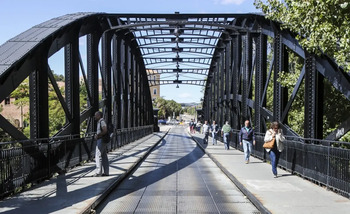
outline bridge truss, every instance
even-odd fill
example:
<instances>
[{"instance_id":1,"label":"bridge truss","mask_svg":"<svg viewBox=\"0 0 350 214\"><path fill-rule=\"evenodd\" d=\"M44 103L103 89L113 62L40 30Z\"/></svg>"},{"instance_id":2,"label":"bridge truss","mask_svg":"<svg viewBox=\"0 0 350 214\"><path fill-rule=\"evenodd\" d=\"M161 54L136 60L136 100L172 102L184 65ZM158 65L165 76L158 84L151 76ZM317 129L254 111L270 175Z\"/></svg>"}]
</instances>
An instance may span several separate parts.
<instances>
[{"instance_id":1,"label":"bridge truss","mask_svg":"<svg viewBox=\"0 0 350 214\"><path fill-rule=\"evenodd\" d=\"M325 56L318 57L304 51L290 32L280 30L277 24L266 20L263 16L254 14L113 14L80 13L67 15L47 21L34 27L10 40L1 46L0 71L0 101L4 100L25 78L30 77L30 126L31 138L49 137L48 122L48 78L52 84L66 115L67 123L57 135L80 134L80 124L88 119L88 132L93 131L94 123L91 114L103 106L107 121L113 121L119 128L130 127L153 123L151 111L152 107L148 92L144 93L149 85L174 84L190 84L205 87L202 116L207 120L216 120L221 123L228 119L237 129L245 118L253 120L258 131L266 131L266 122L273 120L281 121L288 128L288 113L301 84L305 84L305 137L314 138L322 138L322 109L323 95L320 91L324 77L349 100L350 96L349 76L330 59ZM303 60L304 64L292 94L277 81L281 71L288 72L290 64L288 56L291 52ZM64 47L65 87L64 97L55 82L47 59L57 52ZM27 138L1 115L1 128L18 140ZM79 105L79 87L82 76L88 92L88 107L81 111ZM87 37L87 62L85 67L81 57L82 53L79 49L79 39L82 35ZM173 74L175 79L147 80L146 69L158 74ZM328 139L339 139L339 129L346 133L349 129L349 119L346 119L336 132L332 133ZM272 81L273 87L273 106L267 106L267 87ZM98 99L99 75L102 79L102 99ZM185 73L188 77L181 79Z\"/></svg>"},{"instance_id":2,"label":"bridge truss","mask_svg":"<svg viewBox=\"0 0 350 214\"><path fill-rule=\"evenodd\" d=\"M323 87L326 79L348 102L350 98L350 76L326 56L316 56L305 51L295 39L293 34L285 30L280 30L278 25L257 14L115 14L93 13L77 13L55 18L38 25L9 40L0 46L0 102L4 101L25 79L29 77L30 135L29 139L5 117L0 114L0 128L11 136L15 142L21 142L31 169L23 168L21 171L10 167L11 163L4 168L1 192L10 192L12 187L47 177L60 169L75 165L86 158L90 158L93 151L93 144L83 140L82 144L74 144L86 136L96 131L96 123L93 117L95 111L102 109L106 122L115 124L116 130L124 130L125 135L119 133L119 141L142 132L138 137L146 136L154 122L153 109L149 86L169 84L188 84L204 87L203 108L199 116L202 120L216 120L219 125L229 121L234 129L239 129L245 119L251 120L257 132L265 132L270 121L280 121L289 135L298 135L289 126L289 114L298 95L303 88L304 128L304 138L322 139L323 107L325 97ZM54 93L64 111L66 122L58 132L50 136L49 93ZM65 83L64 93L60 90L49 63L50 57L63 50ZM291 88L283 87L278 80L282 76L282 72L292 72L293 59L300 60L302 67L299 71L295 85ZM326 138L335 141L350 130L350 118L344 118L341 125ZM168 77L155 80L148 78L146 70L152 70L151 74L173 75L173 80ZM81 106L80 90L86 90L87 106ZM70 147L58 138L63 136L69 136ZM80 44L82 36L86 38L84 50ZM58 144L44 144L54 139ZM343 107L349 109L349 104Z\"/></svg>"}]
</instances>

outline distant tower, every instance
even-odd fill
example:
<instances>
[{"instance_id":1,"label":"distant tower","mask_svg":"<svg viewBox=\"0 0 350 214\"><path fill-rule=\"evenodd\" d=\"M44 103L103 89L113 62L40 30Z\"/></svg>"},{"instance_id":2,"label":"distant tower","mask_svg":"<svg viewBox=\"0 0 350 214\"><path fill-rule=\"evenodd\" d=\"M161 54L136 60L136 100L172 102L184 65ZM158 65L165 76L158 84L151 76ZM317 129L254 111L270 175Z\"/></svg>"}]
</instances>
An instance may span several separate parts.
<instances>
[{"instance_id":1,"label":"distant tower","mask_svg":"<svg viewBox=\"0 0 350 214\"><path fill-rule=\"evenodd\" d=\"M150 91L152 99L153 100L154 100L159 97L160 97L160 86L158 81L160 80L160 74L157 73L152 70L146 70L148 77L150 87ZM153 85L155 86L152 86Z\"/></svg>"}]
</instances>

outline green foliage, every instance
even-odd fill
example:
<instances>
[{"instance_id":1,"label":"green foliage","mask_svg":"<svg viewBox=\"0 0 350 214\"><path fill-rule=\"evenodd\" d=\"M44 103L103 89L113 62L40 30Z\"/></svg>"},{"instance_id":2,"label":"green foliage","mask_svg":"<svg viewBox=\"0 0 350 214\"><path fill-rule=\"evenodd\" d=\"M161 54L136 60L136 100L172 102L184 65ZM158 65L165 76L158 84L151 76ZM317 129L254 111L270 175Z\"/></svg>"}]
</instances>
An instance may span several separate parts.
<instances>
[{"instance_id":1,"label":"green foliage","mask_svg":"<svg viewBox=\"0 0 350 214\"><path fill-rule=\"evenodd\" d=\"M335 130L345 119L350 118L350 101L346 99L344 95L337 91L329 82L325 80L324 83L324 95L325 99L323 107L324 109L323 127L324 133L324 137L328 136L331 132ZM347 142L350 142L350 133L349 131L348 135L344 135L344 137L340 140L344 141L347 140Z\"/></svg>"},{"instance_id":2,"label":"green foliage","mask_svg":"<svg viewBox=\"0 0 350 214\"><path fill-rule=\"evenodd\" d=\"M63 109L55 92L51 83L49 81L49 90L48 92L49 96L48 100L49 110L49 136L54 135L58 130L62 128L65 123L65 114ZM29 105L29 78L26 78L11 94L10 96L15 99L14 105L21 109ZM29 124L30 118L29 112L26 114L22 115L24 118L24 123ZM30 127L24 127L23 132L25 136L30 137ZM56 81L60 80L64 80L64 75L58 75L54 74ZM64 97L64 88L59 89ZM7 137L7 141L9 141Z\"/></svg>"},{"instance_id":3,"label":"green foliage","mask_svg":"<svg viewBox=\"0 0 350 214\"><path fill-rule=\"evenodd\" d=\"M84 81L81 81L80 84L79 92L80 100L80 110L82 111L87 108L87 104L88 96L87 89L86 85Z\"/></svg>"},{"instance_id":4,"label":"green foliage","mask_svg":"<svg viewBox=\"0 0 350 214\"><path fill-rule=\"evenodd\" d=\"M288 51L289 63L288 68L288 72L283 71L279 73L278 81L280 85L288 90L288 94L290 97L292 93L301 73L302 68L304 63L302 58L298 57L296 54L289 50ZM305 87L302 83L293 102L288 114L288 124L295 132L301 136L305 135L304 134L304 119L305 121L304 112L304 99Z\"/></svg>"},{"instance_id":5,"label":"green foliage","mask_svg":"<svg viewBox=\"0 0 350 214\"><path fill-rule=\"evenodd\" d=\"M15 98L15 99L14 106L15 104L18 108L22 107L30 105L29 104L29 78L27 78L11 93L10 97Z\"/></svg>"},{"instance_id":6,"label":"green foliage","mask_svg":"<svg viewBox=\"0 0 350 214\"><path fill-rule=\"evenodd\" d=\"M86 85L84 81L81 81L80 84L79 92L80 100L80 110L81 112L85 110L87 107L88 96L87 89ZM87 127L87 122L86 120L82 122L80 126L81 134L84 135L86 131Z\"/></svg>"},{"instance_id":7,"label":"green foliage","mask_svg":"<svg viewBox=\"0 0 350 214\"><path fill-rule=\"evenodd\" d=\"M323 128L324 138L326 137L340 125L345 119L350 117L350 102L339 92L324 78L324 87L323 120ZM304 98L305 89L304 84L301 84L295 99L293 102L291 109L288 114L288 122L290 127L297 133L303 137L304 125ZM289 72L280 72L278 80L282 86L288 88L288 94L291 95L299 77L302 69L303 63L302 59L295 54L289 50ZM345 135L341 140L349 139L349 135Z\"/></svg>"},{"instance_id":8,"label":"green foliage","mask_svg":"<svg viewBox=\"0 0 350 214\"><path fill-rule=\"evenodd\" d=\"M193 116L196 114L196 108L194 107L185 107L183 111L190 115L194 115Z\"/></svg>"},{"instance_id":9,"label":"green foliage","mask_svg":"<svg viewBox=\"0 0 350 214\"><path fill-rule=\"evenodd\" d=\"M345 142L350 142L350 132L347 133L342 137L338 140ZM350 149L349 147L348 149Z\"/></svg>"},{"instance_id":10,"label":"green foliage","mask_svg":"<svg viewBox=\"0 0 350 214\"><path fill-rule=\"evenodd\" d=\"M156 99L155 100L154 102L156 107L159 108L158 117L160 118L164 118L164 119L170 116L172 117L173 116L173 112L175 112L175 116L179 116L179 115L182 111L182 109L181 104L178 103L173 100L166 100L160 97Z\"/></svg>"},{"instance_id":11,"label":"green foliage","mask_svg":"<svg viewBox=\"0 0 350 214\"><path fill-rule=\"evenodd\" d=\"M273 111L273 98L274 84L273 80L274 70L272 70L270 80L268 84L266 98L265 97L266 103L266 108L271 111ZM268 52L267 55L267 70L266 72L268 73L271 66L271 64L273 61L273 53L274 55L273 48L273 38L269 37L268 36L267 43Z\"/></svg>"},{"instance_id":12,"label":"green foliage","mask_svg":"<svg viewBox=\"0 0 350 214\"><path fill-rule=\"evenodd\" d=\"M54 73L53 72L54 79L57 81L65 81L65 79L64 75L58 75Z\"/></svg>"},{"instance_id":13,"label":"green foliage","mask_svg":"<svg viewBox=\"0 0 350 214\"><path fill-rule=\"evenodd\" d=\"M256 7L261 9L265 13L267 18L281 23L282 29L289 29L296 34L296 38L304 48L308 51L319 55L324 53L331 57L348 72L350 71L350 30L350 12L350 2L341 0L287 0L283 1L275 0L255 0ZM349 102L339 93L325 80L324 120L324 124L323 128L325 137L339 125L344 119L349 117L348 113L349 109L343 107ZM292 107L288 115L288 120L289 124L293 130L302 135L303 130L304 112L304 85L302 84L293 103ZM289 67L289 72L282 72L279 76L279 81L281 85L288 88L288 94L290 95L300 73L294 71L300 71L303 64L300 59L296 58L297 63L291 63L294 68Z\"/></svg>"},{"instance_id":14,"label":"green foliage","mask_svg":"<svg viewBox=\"0 0 350 214\"><path fill-rule=\"evenodd\" d=\"M343 0L287 0L283 1L277 0L255 0L255 6L263 11L269 19L282 23L281 27L286 28L297 34L297 38L302 46L310 52L318 54L324 53L335 59L339 65L343 66L346 71L350 72L350 12L350 3Z\"/></svg>"},{"instance_id":15,"label":"green foliage","mask_svg":"<svg viewBox=\"0 0 350 214\"><path fill-rule=\"evenodd\" d=\"M61 129L65 123L65 113L59 100L51 84L49 84L49 103L48 101L49 109L49 136L53 136L57 131ZM64 87L60 88L61 94L65 95L64 94Z\"/></svg>"}]
</instances>

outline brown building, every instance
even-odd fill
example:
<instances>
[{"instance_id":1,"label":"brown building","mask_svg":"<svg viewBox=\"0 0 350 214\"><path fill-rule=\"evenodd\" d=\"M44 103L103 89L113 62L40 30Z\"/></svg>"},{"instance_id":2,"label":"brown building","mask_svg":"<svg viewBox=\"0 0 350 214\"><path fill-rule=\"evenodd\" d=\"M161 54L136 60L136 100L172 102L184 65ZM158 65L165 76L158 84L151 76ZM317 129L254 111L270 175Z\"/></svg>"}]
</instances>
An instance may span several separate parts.
<instances>
[{"instance_id":1,"label":"brown building","mask_svg":"<svg viewBox=\"0 0 350 214\"><path fill-rule=\"evenodd\" d=\"M158 81L160 80L160 74L157 73L152 70L147 70L148 80L150 81L149 83L150 87L150 91L152 99L153 100L154 100L159 97L160 97L160 86ZM151 87L152 83L154 84L158 84L156 86L152 86Z\"/></svg>"}]
</instances>

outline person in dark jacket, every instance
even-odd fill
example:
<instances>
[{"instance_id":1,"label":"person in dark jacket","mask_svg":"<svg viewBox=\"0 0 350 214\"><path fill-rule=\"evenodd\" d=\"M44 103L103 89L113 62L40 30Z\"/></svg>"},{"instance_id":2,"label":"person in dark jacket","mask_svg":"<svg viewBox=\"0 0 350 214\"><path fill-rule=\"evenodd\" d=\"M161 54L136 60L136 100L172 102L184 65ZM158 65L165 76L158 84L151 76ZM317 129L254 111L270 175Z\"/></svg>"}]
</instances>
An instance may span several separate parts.
<instances>
[{"instance_id":1,"label":"person in dark jacket","mask_svg":"<svg viewBox=\"0 0 350 214\"><path fill-rule=\"evenodd\" d=\"M249 158L252 151L252 146L255 145L255 137L254 130L250 125L250 121L248 120L245 121L245 126L241 128L240 132L239 133L239 141L241 146L243 144L244 155L245 159L245 163L248 164L249 162Z\"/></svg>"}]
</instances>

